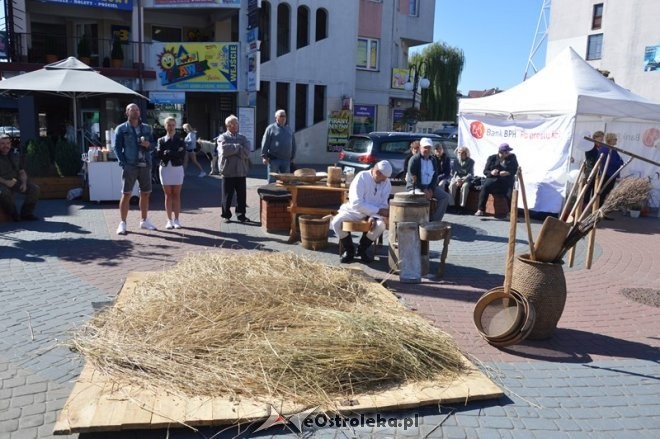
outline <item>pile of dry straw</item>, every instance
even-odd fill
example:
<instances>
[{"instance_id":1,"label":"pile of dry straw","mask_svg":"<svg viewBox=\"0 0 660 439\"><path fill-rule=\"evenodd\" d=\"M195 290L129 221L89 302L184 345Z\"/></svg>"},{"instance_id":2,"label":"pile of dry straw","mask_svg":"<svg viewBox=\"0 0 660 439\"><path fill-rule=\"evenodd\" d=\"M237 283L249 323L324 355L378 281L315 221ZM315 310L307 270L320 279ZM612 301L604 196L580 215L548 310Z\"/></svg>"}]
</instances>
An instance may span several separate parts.
<instances>
[{"instance_id":1,"label":"pile of dry straw","mask_svg":"<svg viewBox=\"0 0 660 439\"><path fill-rule=\"evenodd\" d=\"M329 405L334 400L408 381L452 379L463 370L462 357L450 336L401 306L381 287L358 273L327 266L294 255L259 252L191 254L170 271L149 276L129 297L123 297L119 304L98 314L73 338L73 346L98 368L115 379L180 394L236 398L254 398L264 401L282 400L307 404Z\"/></svg>"}]
</instances>

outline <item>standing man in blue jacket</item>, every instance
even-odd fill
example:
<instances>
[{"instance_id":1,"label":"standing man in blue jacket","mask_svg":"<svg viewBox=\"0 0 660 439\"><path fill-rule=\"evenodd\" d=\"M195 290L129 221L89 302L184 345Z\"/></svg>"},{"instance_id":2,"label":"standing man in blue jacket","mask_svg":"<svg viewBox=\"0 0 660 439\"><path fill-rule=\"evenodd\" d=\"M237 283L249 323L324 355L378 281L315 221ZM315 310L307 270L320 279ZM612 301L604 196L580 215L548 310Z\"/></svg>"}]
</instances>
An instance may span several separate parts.
<instances>
[{"instance_id":1,"label":"standing man in blue jacket","mask_svg":"<svg viewBox=\"0 0 660 439\"><path fill-rule=\"evenodd\" d=\"M289 173L291 164L295 157L296 147L294 134L290 127L286 125L287 116L285 110L280 109L275 112L275 122L269 125L265 131L262 140L262 161L267 167L267 177L269 184L276 180L269 175L274 172L281 173Z\"/></svg>"},{"instance_id":2,"label":"standing man in blue jacket","mask_svg":"<svg viewBox=\"0 0 660 439\"><path fill-rule=\"evenodd\" d=\"M117 229L117 234L123 235L127 233L126 221L129 209L131 194L136 181L138 182L140 191L139 200L139 205L141 213L141 220L139 224L140 229L157 230L148 218L149 201L152 188L152 151L154 150L152 130L147 124L141 122L140 115L140 110L137 104L131 103L126 108L127 121L117 126L115 143L113 147L119 163L122 168L122 193L119 204L121 220Z\"/></svg>"}]
</instances>

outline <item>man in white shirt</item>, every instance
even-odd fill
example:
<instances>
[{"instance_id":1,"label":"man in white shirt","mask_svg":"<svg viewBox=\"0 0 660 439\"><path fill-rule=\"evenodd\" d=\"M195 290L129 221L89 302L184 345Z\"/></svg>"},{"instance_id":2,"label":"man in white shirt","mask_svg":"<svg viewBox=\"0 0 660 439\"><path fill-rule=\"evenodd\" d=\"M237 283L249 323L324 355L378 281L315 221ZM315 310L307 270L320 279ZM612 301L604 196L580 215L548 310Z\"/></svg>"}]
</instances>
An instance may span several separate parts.
<instances>
[{"instance_id":1,"label":"man in white shirt","mask_svg":"<svg viewBox=\"0 0 660 439\"><path fill-rule=\"evenodd\" d=\"M389 197L391 190L391 185L389 179L392 173L392 167L388 161L379 161L371 170L359 172L349 187L349 200L341 206L339 211L332 220L330 226L340 240L344 250L340 258L341 263L353 262L355 254L355 249L350 233L342 230L343 221L351 221L368 220L371 226L370 231L363 234L358 246L357 253L363 262L368 263L372 261L367 251L370 246L386 230L386 222L389 215Z\"/></svg>"}]
</instances>

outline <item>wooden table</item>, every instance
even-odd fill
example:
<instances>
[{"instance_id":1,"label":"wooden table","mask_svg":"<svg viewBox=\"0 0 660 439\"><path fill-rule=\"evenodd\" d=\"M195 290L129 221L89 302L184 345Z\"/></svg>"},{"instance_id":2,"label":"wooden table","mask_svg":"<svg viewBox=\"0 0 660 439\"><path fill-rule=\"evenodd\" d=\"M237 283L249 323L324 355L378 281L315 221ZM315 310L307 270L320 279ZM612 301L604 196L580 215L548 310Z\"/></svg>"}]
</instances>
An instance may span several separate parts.
<instances>
[{"instance_id":1,"label":"wooden table","mask_svg":"<svg viewBox=\"0 0 660 439\"><path fill-rule=\"evenodd\" d=\"M288 243L296 243L299 239L299 235L297 229L297 216L300 214L323 215L335 215L338 211L341 205L331 206L316 207L298 206L298 198L301 191L314 191L319 193L326 192L341 192L342 203L348 201L348 187L340 186L340 187L317 183L313 184L303 184L277 183L277 185L287 189L291 194L291 201L288 210L291 215L291 221L289 237Z\"/></svg>"}]
</instances>

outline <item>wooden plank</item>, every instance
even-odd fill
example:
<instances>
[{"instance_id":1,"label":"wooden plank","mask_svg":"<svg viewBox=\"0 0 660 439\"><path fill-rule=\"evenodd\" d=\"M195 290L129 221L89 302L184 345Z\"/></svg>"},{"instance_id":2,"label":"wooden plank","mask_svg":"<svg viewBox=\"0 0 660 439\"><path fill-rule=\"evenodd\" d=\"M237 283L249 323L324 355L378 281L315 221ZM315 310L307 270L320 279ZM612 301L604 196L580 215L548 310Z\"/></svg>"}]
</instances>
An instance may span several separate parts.
<instances>
[{"instance_id":1,"label":"wooden plank","mask_svg":"<svg viewBox=\"0 0 660 439\"><path fill-rule=\"evenodd\" d=\"M220 398L177 396L162 392L136 388L126 383L114 382L87 363L83 369L55 425L55 434L125 429L146 429L165 428L177 423L190 426L215 425L224 425L263 420L269 417L271 404L246 398L238 399L230 397ZM333 407L320 408L350 415L359 412L378 410L401 410L434 403L462 403L473 400L502 397L503 392L467 359L462 358L468 368L465 374L445 382L432 381L409 384L375 393L353 395L349 398L335 402ZM127 299L147 273L131 272L128 276L116 303ZM273 401L272 406L283 415L298 413L311 407L284 401ZM379 294L386 306L401 306L390 291L381 286Z\"/></svg>"},{"instance_id":2,"label":"wooden plank","mask_svg":"<svg viewBox=\"0 0 660 439\"><path fill-rule=\"evenodd\" d=\"M103 386L93 382L93 376L96 372L90 364L86 364L76 382L66 403L59 415L54 428L54 434L69 434L89 428L97 407L97 400L101 397L101 393Z\"/></svg>"}]
</instances>

